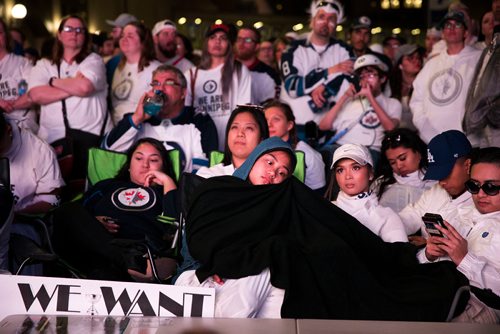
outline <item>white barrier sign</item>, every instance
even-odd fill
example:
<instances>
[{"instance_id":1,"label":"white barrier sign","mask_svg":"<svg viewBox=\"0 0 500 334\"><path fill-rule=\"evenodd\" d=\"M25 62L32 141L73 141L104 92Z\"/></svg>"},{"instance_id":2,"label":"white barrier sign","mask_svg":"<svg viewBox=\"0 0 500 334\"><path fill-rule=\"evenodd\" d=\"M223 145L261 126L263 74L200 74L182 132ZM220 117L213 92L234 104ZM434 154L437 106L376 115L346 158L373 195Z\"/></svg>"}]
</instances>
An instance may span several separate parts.
<instances>
[{"instance_id":1,"label":"white barrier sign","mask_svg":"<svg viewBox=\"0 0 500 334\"><path fill-rule=\"evenodd\" d=\"M42 277L0 275L0 320L10 314L43 314L66 315L95 315L179 317L214 317L215 290L210 288L185 287L168 285L73 279Z\"/></svg>"}]
</instances>

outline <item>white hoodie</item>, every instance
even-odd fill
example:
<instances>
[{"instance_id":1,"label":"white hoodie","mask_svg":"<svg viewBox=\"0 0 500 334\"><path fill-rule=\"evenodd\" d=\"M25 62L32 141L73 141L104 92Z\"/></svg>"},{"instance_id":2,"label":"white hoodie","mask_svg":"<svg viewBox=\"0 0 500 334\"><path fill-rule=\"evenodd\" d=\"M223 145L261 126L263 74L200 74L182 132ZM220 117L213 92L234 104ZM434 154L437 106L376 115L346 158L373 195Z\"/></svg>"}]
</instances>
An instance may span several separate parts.
<instances>
[{"instance_id":1,"label":"white hoodie","mask_svg":"<svg viewBox=\"0 0 500 334\"><path fill-rule=\"evenodd\" d=\"M406 234L404 226L400 218L392 209L379 205L376 194L373 192L362 193L355 196L349 196L340 190L337 200L332 202L337 206L351 215L386 242L408 242L408 238Z\"/></svg>"}]
</instances>

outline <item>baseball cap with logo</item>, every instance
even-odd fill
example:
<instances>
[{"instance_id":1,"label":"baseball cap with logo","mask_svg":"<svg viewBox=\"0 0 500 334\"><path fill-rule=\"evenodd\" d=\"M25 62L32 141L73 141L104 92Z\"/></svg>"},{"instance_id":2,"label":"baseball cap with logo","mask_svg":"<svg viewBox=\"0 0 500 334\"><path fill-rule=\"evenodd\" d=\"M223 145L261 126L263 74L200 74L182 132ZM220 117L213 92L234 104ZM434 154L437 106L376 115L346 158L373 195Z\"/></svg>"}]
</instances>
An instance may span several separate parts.
<instances>
[{"instance_id":1,"label":"baseball cap with logo","mask_svg":"<svg viewBox=\"0 0 500 334\"><path fill-rule=\"evenodd\" d=\"M361 28L370 29L371 27L372 22L370 18L366 16L362 16L357 18L352 22L351 27L352 30L361 29Z\"/></svg>"},{"instance_id":2,"label":"baseball cap with logo","mask_svg":"<svg viewBox=\"0 0 500 334\"><path fill-rule=\"evenodd\" d=\"M388 72L389 68L388 67L380 58L373 54L366 54L357 58L354 64L354 70L357 71L357 70L367 66L372 66L377 67L383 72Z\"/></svg>"},{"instance_id":3,"label":"baseball cap with logo","mask_svg":"<svg viewBox=\"0 0 500 334\"><path fill-rule=\"evenodd\" d=\"M457 160L462 157L466 156L471 153L472 147L465 134L457 130L448 130L432 138L428 145L428 167L424 179L427 180L442 180L449 176Z\"/></svg>"},{"instance_id":4,"label":"baseball cap with logo","mask_svg":"<svg viewBox=\"0 0 500 334\"><path fill-rule=\"evenodd\" d=\"M465 27L467 30L467 24L466 19L464 13L463 13L459 11L449 11L442 19L439 24L440 29L443 29L445 24L448 20L454 20L454 21L462 23Z\"/></svg>"},{"instance_id":5,"label":"baseball cap with logo","mask_svg":"<svg viewBox=\"0 0 500 334\"><path fill-rule=\"evenodd\" d=\"M351 159L364 166L364 165L368 164L373 167L373 160L371 155L369 151L365 146L358 144L344 144L335 150L331 166L331 169L333 169L336 163L342 159L346 158Z\"/></svg>"},{"instance_id":6,"label":"baseball cap with logo","mask_svg":"<svg viewBox=\"0 0 500 334\"><path fill-rule=\"evenodd\" d=\"M401 45L396 52L395 59L395 63L398 64L399 60L404 56L408 56L419 50L419 48L417 45L413 44L403 44L405 45Z\"/></svg>"},{"instance_id":7,"label":"baseball cap with logo","mask_svg":"<svg viewBox=\"0 0 500 334\"><path fill-rule=\"evenodd\" d=\"M170 20L166 19L161 21L160 21L155 24L152 31L152 35L155 36L162 31L166 29L172 29L176 31L177 29L175 23Z\"/></svg>"},{"instance_id":8,"label":"baseball cap with logo","mask_svg":"<svg viewBox=\"0 0 500 334\"><path fill-rule=\"evenodd\" d=\"M121 13L114 21L112 20L106 20L106 22L110 25L115 27L119 27L123 28L124 27L128 24L132 22L136 22L138 21L136 17L130 14L126 13Z\"/></svg>"}]
</instances>

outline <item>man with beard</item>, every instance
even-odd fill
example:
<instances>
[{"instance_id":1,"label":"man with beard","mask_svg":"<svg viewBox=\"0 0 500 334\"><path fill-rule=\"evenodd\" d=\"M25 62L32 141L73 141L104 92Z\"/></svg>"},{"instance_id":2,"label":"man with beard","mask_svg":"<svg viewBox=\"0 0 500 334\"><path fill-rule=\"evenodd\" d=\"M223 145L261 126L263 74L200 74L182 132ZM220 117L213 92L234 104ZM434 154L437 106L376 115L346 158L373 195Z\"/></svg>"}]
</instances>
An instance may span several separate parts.
<instances>
[{"instance_id":1,"label":"man with beard","mask_svg":"<svg viewBox=\"0 0 500 334\"><path fill-rule=\"evenodd\" d=\"M238 60L246 66L250 71L252 79L251 91L252 103L259 104L269 99L279 98L279 91L280 79L278 73L272 68L261 61L257 57L261 36L259 31L252 27L243 27L238 32L238 33L235 45L236 56Z\"/></svg>"},{"instance_id":2,"label":"man with beard","mask_svg":"<svg viewBox=\"0 0 500 334\"><path fill-rule=\"evenodd\" d=\"M366 16L362 16L357 18L351 23L350 32L350 44L356 57L360 57L366 54L374 54L386 64L389 68L389 72L391 72L392 64L391 60L385 55L371 50L369 46L371 42L371 32L372 22L370 18Z\"/></svg>"},{"instance_id":3,"label":"man with beard","mask_svg":"<svg viewBox=\"0 0 500 334\"><path fill-rule=\"evenodd\" d=\"M165 64L174 66L184 72L195 66L186 58L176 55L177 44L176 43L177 29L175 24L167 19L156 23L152 31L153 38L157 60Z\"/></svg>"},{"instance_id":4,"label":"man with beard","mask_svg":"<svg viewBox=\"0 0 500 334\"><path fill-rule=\"evenodd\" d=\"M298 127L299 137L304 137L304 125L310 121L319 122L334 103L337 96L342 96L350 83L345 80L353 71L353 62L354 54L349 46L343 42L332 37L336 29L337 23L342 22L344 11L342 5L335 0L324 0L318 1L314 0L311 5L311 21L310 26L312 30L306 39L301 39L293 41L289 48L283 53L281 67L284 83L281 93L281 99L292 107Z\"/></svg>"}]
</instances>

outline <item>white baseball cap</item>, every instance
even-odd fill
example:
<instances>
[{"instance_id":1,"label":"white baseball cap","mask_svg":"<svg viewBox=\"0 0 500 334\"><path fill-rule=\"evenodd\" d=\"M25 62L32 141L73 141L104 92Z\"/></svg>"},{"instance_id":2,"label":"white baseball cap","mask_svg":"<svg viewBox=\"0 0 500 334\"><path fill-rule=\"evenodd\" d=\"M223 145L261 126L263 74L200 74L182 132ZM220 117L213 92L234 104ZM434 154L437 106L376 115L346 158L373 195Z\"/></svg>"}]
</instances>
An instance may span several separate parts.
<instances>
[{"instance_id":1,"label":"white baseball cap","mask_svg":"<svg viewBox=\"0 0 500 334\"><path fill-rule=\"evenodd\" d=\"M386 72L388 72L388 67L380 58L375 55L371 54L366 54L357 58L354 64L354 69L355 71L363 67L369 66L373 66L378 67L381 71Z\"/></svg>"},{"instance_id":2,"label":"white baseball cap","mask_svg":"<svg viewBox=\"0 0 500 334\"><path fill-rule=\"evenodd\" d=\"M368 165L373 166L373 162L372 157L369 151L365 146L358 144L344 144L335 150L331 167L329 168L333 169L336 163L340 160L346 158L351 159L362 165L370 164Z\"/></svg>"},{"instance_id":3,"label":"white baseball cap","mask_svg":"<svg viewBox=\"0 0 500 334\"><path fill-rule=\"evenodd\" d=\"M161 21L160 21L155 24L152 31L152 35L155 36L162 31L166 29L172 29L176 31L177 29L175 23L170 20L166 19Z\"/></svg>"}]
</instances>

